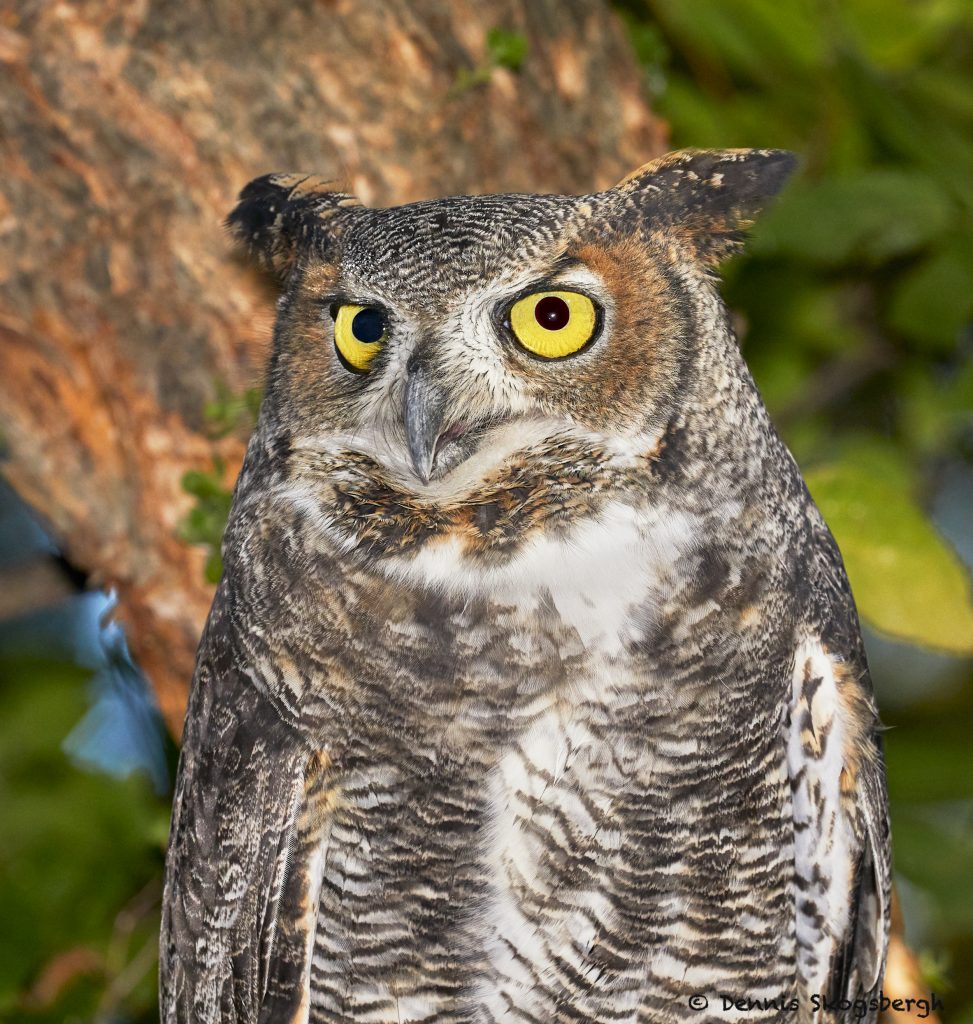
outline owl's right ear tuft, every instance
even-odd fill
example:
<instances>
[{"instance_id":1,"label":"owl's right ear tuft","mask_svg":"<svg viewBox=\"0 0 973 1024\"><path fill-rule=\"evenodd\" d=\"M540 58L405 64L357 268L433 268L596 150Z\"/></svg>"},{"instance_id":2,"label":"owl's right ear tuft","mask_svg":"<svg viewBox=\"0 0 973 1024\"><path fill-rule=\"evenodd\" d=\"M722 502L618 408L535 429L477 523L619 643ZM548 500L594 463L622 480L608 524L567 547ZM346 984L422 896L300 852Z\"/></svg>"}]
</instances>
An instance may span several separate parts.
<instances>
[{"instance_id":1,"label":"owl's right ear tuft","mask_svg":"<svg viewBox=\"0 0 973 1024\"><path fill-rule=\"evenodd\" d=\"M226 225L236 238L245 244L251 256L257 263L283 280L287 277L300 257L307 252L325 256L330 245L342 232L347 210L361 205L356 197L336 189L336 183L312 176L292 174L270 174L252 180L240 193L238 203L226 220Z\"/></svg>"},{"instance_id":2,"label":"owl's right ear tuft","mask_svg":"<svg viewBox=\"0 0 973 1024\"><path fill-rule=\"evenodd\" d=\"M670 153L643 166L622 180L610 193L622 199L624 213L652 227L680 234L689 242L697 257L706 265L713 266L742 247L745 234L761 210L781 189L796 167L797 157L788 151L755 149L711 150L688 149Z\"/></svg>"}]
</instances>

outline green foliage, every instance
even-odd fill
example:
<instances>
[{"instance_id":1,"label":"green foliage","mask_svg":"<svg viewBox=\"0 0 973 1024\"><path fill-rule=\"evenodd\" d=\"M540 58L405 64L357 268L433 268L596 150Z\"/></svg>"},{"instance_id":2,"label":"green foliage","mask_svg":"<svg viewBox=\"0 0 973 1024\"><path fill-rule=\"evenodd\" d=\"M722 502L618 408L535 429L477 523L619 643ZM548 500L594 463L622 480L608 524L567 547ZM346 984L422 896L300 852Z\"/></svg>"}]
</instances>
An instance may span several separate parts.
<instances>
[{"instance_id":1,"label":"green foliage","mask_svg":"<svg viewBox=\"0 0 973 1024\"><path fill-rule=\"evenodd\" d=\"M856 270L880 266L894 258L914 253L943 234L950 224L953 211L949 197L936 182L920 173L885 169L871 169L827 179L797 189L765 215L753 245L754 254L794 260L822 269L850 267Z\"/></svg>"},{"instance_id":2,"label":"green foliage","mask_svg":"<svg viewBox=\"0 0 973 1024\"><path fill-rule=\"evenodd\" d=\"M225 485L226 468L222 459L214 455L211 471L190 471L184 474L181 482L183 490L195 498L195 503L179 525L179 536L190 543L199 544L207 548L208 554L204 575L209 583L217 583L222 573L221 543L232 501L232 490ZM221 382L217 387L217 396L205 405L204 414L210 436L217 440L235 432L250 433L256 425L263 393L260 388L251 388L237 394Z\"/></svg>"},{"instance_id":3,"label":"green foliage","mask_svg":"<svg viewBox=\"0 0 973 1024\"><path fill-rule=\"evenodd\" d=\"M216 397L205 405L204 414L210 435L215 439L224 437L238 430L248 434L253 428L258 416L263 392L260 388L249 388L239 394L235 393L225 383L218 383Z\"/></svg>"},{"instance_id":4,"label":"green foliage","mask_svg":"<svg viewBox=\"0 0 973 1024\"><path fill-rule=\"evenodd\" d=\"M205 569L207 582L218 583L222 572L221 544L232 501L232 491L224 484L225 466L221 458L214 457L212 471L188 471L183 475L181 488L197 500L180 525L179 534L187 542L204 545L208 550L208 557Z\"/></svg>"},{"instance_id":5,"label":"green foliage","mask_svg":"<svg viewBox=\"0 0 973 1024\"><path fill-rule=\"evenodd\" d=\"M840 457L805 474L810 491L829 524L840 547L850 579L855 580L855 595L860 614L888 635L952 653L973 655L973 607L970 600L970 581L954 552L945 544L911 496L911 477L899 452L889 444L863 443L849 446Z\"/></svg>"},{"instance_id":6,"label":"green foliage","mask_svg":"<svg viewBox=\"0 0 973 1024\"><path fill-rule=\"evenodd\" d=\"M946 240L934 251L925 256L903 275L892 297L888 313L890 325L903 337L916 344L948 355L964 327L969 323L973 310L973 240L959 236ZM943 301L944 296L955 296L955 301Z\"/></svg>"},{"instance_id":7,"label":"green foliage","mask_svg":"<svg viewBox=\"0 0 973 1024\"><path fill-rule=\"evenodd\" d=\"M529 47L528 40L523 33L501 27L494 27L488 31L486 39L486 58L474 68L464 68L458 73L450 94L454 98L474 88L487 84L496 69L501 68L514 72L519 72L527 56Z\"/></svg>"},{"instance_id":8,"label":"green foliage","mask_svg":"<svg viewBox=\"0 0 973 1024\"><path fill-rule=\"evenodd\" d=\"M116 779L82 770L70 763L60 745L86 709L84 670L60 661L0 658L0 898L5 926L0 930L0 1018L31 1022L91 1019L99 1009L104 1019L151 1019L155 1000L155 966L160 878L169 802L156 798L145 778Z\"/></svg>"},{"instance_id":9,"label":"green foliage","mask_svg":"<svg viewBox=\"0 0 973 1024\"><path fill-rule=\"evenodd\" d=\"M916 700L904 709L884 715L892 727L884 734L893 826L895 871L925 897L922 909L929 919L923 941L929 944L920 950L924 969L936 991L943 992L949 982L953 990L947 1004L947 1021L961 1019L960 1004L965 1001L970 1014L970 974L964 969L973 932L973 886L970 875L973 858L973 747L969 740L969 722L973 713L973 687L966 685L935 700Z\"/></svg>"},{"instance_id":10,"label":"green foliage","mask_svg":"<svg viewBox=\"0 0 973 1024\"><path fill-rule=\"evenodd\" d=\"M501 67L516 72L520 70L527 55L528 49L528 41L525 34L498 27L489 30L487 34L487 50L492 67Z\"/></svg>"}]
</instances>

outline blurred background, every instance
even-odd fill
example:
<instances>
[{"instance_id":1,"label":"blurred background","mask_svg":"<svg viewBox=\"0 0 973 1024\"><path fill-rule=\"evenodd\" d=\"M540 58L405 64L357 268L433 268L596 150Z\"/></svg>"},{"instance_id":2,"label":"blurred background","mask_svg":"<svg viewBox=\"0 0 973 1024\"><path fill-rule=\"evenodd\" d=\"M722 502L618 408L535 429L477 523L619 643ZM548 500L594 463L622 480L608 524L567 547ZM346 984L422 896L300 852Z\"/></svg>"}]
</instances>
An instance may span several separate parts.
<instances>
[{"instance_id":1,"label":"blurred background","mask_svg":"<svg viewBox=\"0 0 973 1024\"><path fill-rule=\"evenodd\" d=\"M563 15L551 4L477 5L455 54L417 46L421 59L396 50L395 60L433 62L423 101L449 122L485 105L498 120L555 75L564 108L573 112L594 101L583 89L601 70L585 63L585 38L633 71L615 107L603 96L593 114L615 141L598 143L611 159L589 164L558 139L576 191L604 185L654 153L631 160L623 137L638 132L656 152L683 146L776 146L800 152L803 170L755 231L748 252L725 267L725 293L758 384L842 548L860 610L886 735L896 874L906 933L925 987L941 996L949 1024L973 1024L973 445L973 6L966 0L726 0L625 0L571 14L560 51L551 50ZM192 649L192 639L148 644L143 633L158 632L139 610L148 579L113 567L128 558L121 548L92 551L74 535L94 528L58 511L71 503L24 471L35 434L59 430L52 418L28 431L3 376L12 412L1 423L0 547L0 1015L12 1021L149 1021L155 1019L156 946L162 867L172 782L181 699L161 685L167 650ZM181 550L204 598L219 572L218 544L240 449L259 402L259 370L273 296L264 282L255 282L247 320L253 341L237 374L209 372L191 429L207 442L176 463L173 510L160 529ZM260 150L237 150L237 164L206 212L214 245L225 246L214 210L252 175L287 167L301 146L263 135ZM49 26L24 9L0 25L0 59L42 77ZM206 55L167 57L178 25L151 37L168 93L200 94ZM413 199L441 179L368 176L367 158L343 156L365 201ZM138 77L133 47L110 73L162 106L160 78ZM511 180L492 157L456 172L468 192ZM113 17L95 21L102 40L148 30L145 12L133 30L122 5L105 4ZM127 298L111 259L108 276L83 298L97 311ZM107 205L92 182L69 199L85 224ZM22 77L5 85L0 134L17 128ZM11 314L1 341L12 368L26 360ZM205 287L231 290L248 271L232 263L232 280L211 267ZM389 118L422 122L427 110L405 96ZM305 14L322 22L347 16L342 4L310 4ZM563 180L537 156L535 189ZM149 130L126 123L119 132L121 153ZM12 233L18 206L0 206L0 236ZM24 293L45 271L37 265L30 283L10 272L3 283ZM18 175L18 150L8 134L4 167ZM275 24L249 25L273 51ZM317 115L293 105L292 133ZM138 534L143 517L120 524L117 535ZM389 6L387 18L405 20L410 3ZM450 143L478 153L476 137ZM228 16L220 32L244 30ZM433 35L449 30L427 15ZM276 144L287 151L267 165ZM43 340L58 333L45 321Z\"/></svg>"}]
</instances>

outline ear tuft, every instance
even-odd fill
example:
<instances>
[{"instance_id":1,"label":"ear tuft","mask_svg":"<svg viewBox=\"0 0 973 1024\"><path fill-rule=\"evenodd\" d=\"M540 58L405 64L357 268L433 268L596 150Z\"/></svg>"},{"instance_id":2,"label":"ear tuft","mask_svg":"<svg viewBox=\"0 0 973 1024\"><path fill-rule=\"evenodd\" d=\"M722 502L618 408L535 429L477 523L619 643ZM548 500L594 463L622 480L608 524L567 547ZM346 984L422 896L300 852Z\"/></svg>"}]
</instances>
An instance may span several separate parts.
<instances>
[{"instance_id":1,"label":"ear tuft","mask_svg":"<svg viewBox=\"0 0 973 1024\"><path fill-rule=\"evenodd\" d=\"M307 252L326 253L329 243L339 236L344 227L345 211L361 205L355 197L336 189L336 183L312 176L292 174L269 174L253 180L240 192L238 204L226 219L226 225L236 237L246 245L252 258L282 279L287 276L301 254Z\"/></svg>"},{"instance_id":2,"label":"ear tuft","mask_svg":"<svg viewBox=\"0 0 973 1024\"><path fill-rule=\"evenodd\" d=\"M735 149L725 150L697 150L687 149L668 154L643 166L622 180L613 191L622 196L624 213L642 219L647 228L657 227L685 232L689 237L700 260L710 267L741 248L745 233L765 205L780 191L797 164L795 154L781 150Z\"/></svg>"}]
</instances>

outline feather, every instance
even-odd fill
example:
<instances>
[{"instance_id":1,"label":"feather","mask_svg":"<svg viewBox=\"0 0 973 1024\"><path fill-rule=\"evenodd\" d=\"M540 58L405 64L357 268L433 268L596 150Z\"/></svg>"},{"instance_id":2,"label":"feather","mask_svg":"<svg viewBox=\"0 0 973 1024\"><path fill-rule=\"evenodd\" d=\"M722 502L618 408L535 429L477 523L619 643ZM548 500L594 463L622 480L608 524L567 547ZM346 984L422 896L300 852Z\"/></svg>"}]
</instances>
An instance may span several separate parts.
<instances>
[{"instance_id":1,"label":"feather","mask_svg":"<svg viewBox=\"0 0 973 1024\"><path fill-rule=\"evenodd\" d=\"M286 1001L306 1005L306 969L293 970L301 940L295 930L313 928L313 921L295 911L306 899L307 880L300 861L312 853L307 838L308 755L298 733L281 719L268 700L232 669L214 670L221 660L218 630L211 628L204 643L188 716L170 836L162 930L161 991L162 1020L168 1024L215 1024L222 1021L256 1022L269 993L274 1007Z\"/></svg>"}]
</instances>

